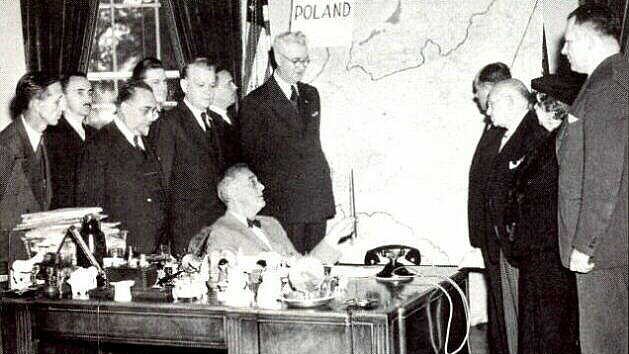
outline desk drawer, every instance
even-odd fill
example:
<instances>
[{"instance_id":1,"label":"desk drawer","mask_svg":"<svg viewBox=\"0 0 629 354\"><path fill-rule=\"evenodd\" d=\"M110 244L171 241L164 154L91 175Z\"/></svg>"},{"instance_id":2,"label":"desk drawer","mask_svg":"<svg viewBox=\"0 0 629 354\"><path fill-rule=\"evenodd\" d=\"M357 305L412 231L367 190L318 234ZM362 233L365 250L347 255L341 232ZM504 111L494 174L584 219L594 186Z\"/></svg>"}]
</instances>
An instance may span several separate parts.
<instances>
[{"instance_id":1,"label":"desk drawer","mask_svg":"<svg viewBox=\"0 0 629 354\"><path fill-rule=\"evenodd\" d=\"M219 315L199 312L193 313L184 313L163 309L144 313L134 309L127 311L120 309L97 308L96 306L76 308L50 306L43 309L36 310L36 325L41 337L52 338L79 339L89 341L158 345L170 345L192 347L225 348L225 340L223 316Z\"/></svg>"}]
</instances>

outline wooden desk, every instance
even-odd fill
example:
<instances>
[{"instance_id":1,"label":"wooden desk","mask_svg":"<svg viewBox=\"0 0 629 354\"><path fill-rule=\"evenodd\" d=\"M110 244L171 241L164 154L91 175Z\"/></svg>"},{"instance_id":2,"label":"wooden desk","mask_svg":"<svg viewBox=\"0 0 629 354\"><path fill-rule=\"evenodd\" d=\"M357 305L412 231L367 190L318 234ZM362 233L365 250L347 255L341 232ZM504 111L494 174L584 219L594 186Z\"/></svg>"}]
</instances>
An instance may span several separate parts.
<instances>
[{"instance_id":1,"label":"wooden desk","mask_svg":"<svg viewBox=\"0 0 629 354\"><path fill-rule=\"evenodd\" d=\"M213 349L226 349L229 354L254 353L428 353L443 352L449 305L442 292L423 279L415 279L409 283L397 286L379 283L372 279L350 279L347 293L349 297L371 295L379 296L381 301L377 309L348 311L342 301L335 301L328 307L304 310L293 309L269 310L250 308L229 308L211 300L203 304L91 301L2 298L1 303L2 327L6 353L14 354L31 353L45 353L134 352L127 348L123 350L120 344L132 346L136 353L160 352L167 346L174 353L173 347L189 348L186 353L196 352L194 348L204 352ZM432 278L446 288L454 302L454 315L448 350L454 350L465 334L465 321L460 297L446 281ZM467 276L453 267L420 267L420 272L427 276L440 275L450 277L467 292ZM468 353L467 346L461 353Z\"/></svg>"}]
</instances>

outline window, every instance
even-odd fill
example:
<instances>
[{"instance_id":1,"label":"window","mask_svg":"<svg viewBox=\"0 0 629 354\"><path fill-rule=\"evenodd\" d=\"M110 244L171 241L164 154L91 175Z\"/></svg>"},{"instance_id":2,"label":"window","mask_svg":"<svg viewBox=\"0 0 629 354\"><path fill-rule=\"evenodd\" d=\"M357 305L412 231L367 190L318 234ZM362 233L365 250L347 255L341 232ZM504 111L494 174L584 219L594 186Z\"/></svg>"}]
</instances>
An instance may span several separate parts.
<instances>
[{"instance_id":1,"label":"window","mask_svg":"<svg viewBox=\"0 0 629 354\"><path fill-rule=\"evenodd\" d=\"M95 101L104 103L109 102L115 97L118 86L121 82L130 78L134 67L139 60L146 57L157 57L163 62L168 80L169 93L168 100L168 105L174 105L173 95L177 92L179 74L166 24L166 15L159 0L100 0L98 18L88 72L88 79L93 82L96 94Z\"/></svg>"}]
</instances>

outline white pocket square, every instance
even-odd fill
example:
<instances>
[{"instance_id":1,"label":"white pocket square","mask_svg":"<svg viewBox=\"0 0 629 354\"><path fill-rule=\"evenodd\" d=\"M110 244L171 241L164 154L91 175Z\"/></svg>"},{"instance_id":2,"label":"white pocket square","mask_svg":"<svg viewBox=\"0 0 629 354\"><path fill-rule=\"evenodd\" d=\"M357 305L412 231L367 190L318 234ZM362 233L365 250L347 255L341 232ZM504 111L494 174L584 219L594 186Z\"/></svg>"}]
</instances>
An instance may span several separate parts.
<instances>
[{"instance_id":1,"label":"white pocket square","mask_svg":"<svg viewBox=\"0 0 629 354\"><path fill-rule=\"evenodd\" d=\"M509 161L509 169L512 169L510 170L517 168L523 161L525 157L524 156L518 160L513 161Z\"/></svg>"},{"instance_id":2,"label":"white pocket square","mask_svg":"<svg viewBox=\"0 0 629 354\"><path fill-rule=\"evenodd\" d=\"M578 121L580 119L571 114L568 114L568 123L571 124L572 124Z\"/></svg>"}]
</instances>

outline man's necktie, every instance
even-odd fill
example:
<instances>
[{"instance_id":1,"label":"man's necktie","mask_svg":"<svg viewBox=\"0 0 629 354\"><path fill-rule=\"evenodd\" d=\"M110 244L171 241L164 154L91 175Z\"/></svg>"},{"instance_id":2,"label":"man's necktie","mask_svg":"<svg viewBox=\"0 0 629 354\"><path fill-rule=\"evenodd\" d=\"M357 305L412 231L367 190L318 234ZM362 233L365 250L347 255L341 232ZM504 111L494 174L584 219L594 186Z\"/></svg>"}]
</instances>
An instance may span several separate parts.
<instances>
[{"instance_id":1,"label":"man's necktie","mask_svg":"<svg viewBox=\"0 0 629 354\"><path fill-rule=\"evenodd\" d=\"M207 113L203 112L202 111L201 116L202 120L204 124L206 133L210 133L211 131L211 121L208 116Z\"/></svg>"},{"instance_id":2,"label":"man's necktie","mask_svg":"<svg viewBox=\"0 0 629 354\"><path fill-rule=\"evenodd\" d=\"M298 106L299 96L295 87L296 86L291 86L291 93L290 100L293 105L297 108L298 108Z\"/></svg>"},{"instance_id":3,"label":"man's necktie","mask_svg":"<svg viewBox=\"0 0 629 354\"><path fill-rule=\"evenodd\" d=\"M136 135L133 139L134 139L134 144L136 149L142 153L145 158L146 156L146 151L143 147L140 142L141 141L141 137Z\"/></svg>"},{"instance_id":4,"label":"man's necktie","mask_svg":"<svg viewBox=\"0 0 629 354\"><path fill-rule=\"evenodd\" d=\"M261 226L261 225L260 221L255 219L253 220L247 219L247 223L249 228L251 228L255 227L260 228Z\"/></svg>"}]
</instances>

